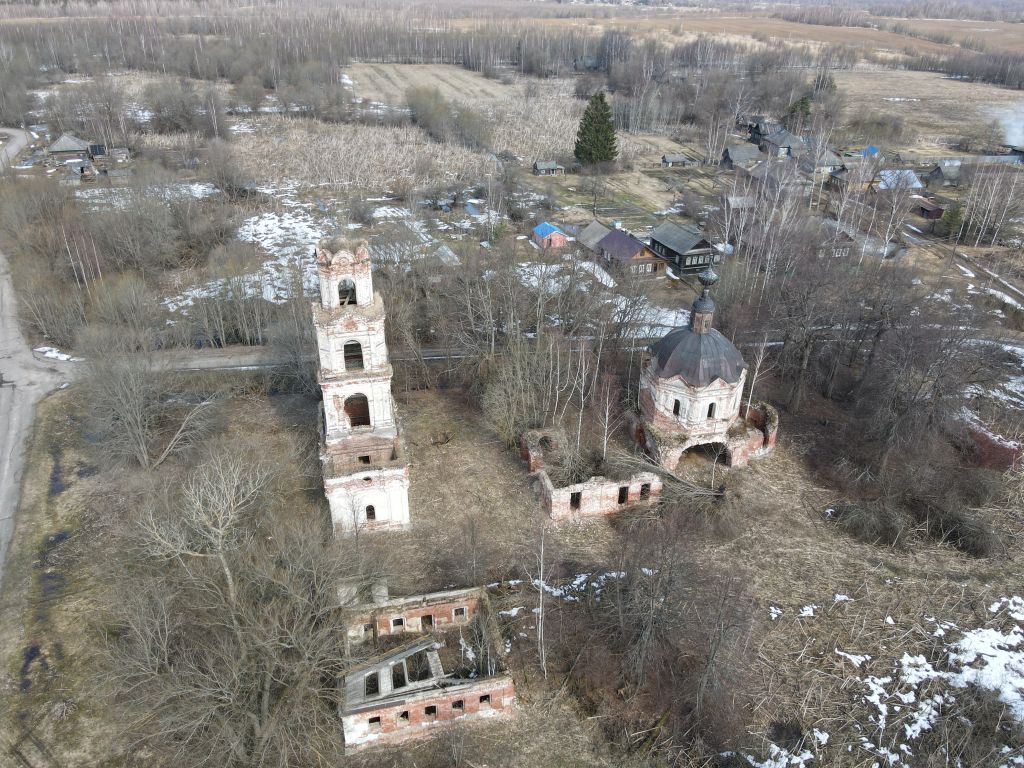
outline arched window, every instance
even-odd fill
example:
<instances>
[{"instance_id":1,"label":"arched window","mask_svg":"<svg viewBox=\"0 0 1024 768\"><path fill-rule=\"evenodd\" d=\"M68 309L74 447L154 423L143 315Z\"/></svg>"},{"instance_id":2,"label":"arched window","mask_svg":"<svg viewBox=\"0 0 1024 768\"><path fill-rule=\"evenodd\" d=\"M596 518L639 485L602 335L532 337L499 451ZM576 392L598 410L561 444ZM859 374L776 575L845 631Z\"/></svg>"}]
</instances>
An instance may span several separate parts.
<instances>
[{"instance_id":1,"label":"arched window","mask_svg":"<svg viewBox=\"0 0 1024 768\"><path fill-rule=\"evenodd\" d=\"M374 521L376 518L375 511L375 507L372 505L367 505L365 509L366 521Z\"/></svg>"},{"instance_id":2,"label":"arched window","mask_svg":"<svg viewBox=\"0 0 1024 768\"><path fill-rule=\"evenodd\" d=\"M371 422L367 397L362 394L355 394L346 399L344 405L344 411L349 421L349 426L354 428L358 427L371 426Z\"/></svg>"},{"instance_id":3,"label":"arched window","mask_svg":"<svg viewBox=\"0 0 1024 768\"><path fill-rule=\"evenodd\" d=\"M344 366L346 371L351 370L362 370L364 366L362 349L360 343L356 341L349 341L344 344L343 352L344 358Z\"/></svg>"},{"instance_id":4,"label":"arched window","mask_svg":"<svg viewBox=\"0 0 1024 768\"><path fill-rule=\"evenodd\" d=\"M709 419L715 418L716 405L715 403L711 403L708 408L707 417Z\"/></svg>"},{"instance_id":5,"label":"arched window","mask_svg":"<svg viewBox=\"0 0 1024 768\"><path fill-rule=\"evenodd\" d=\"M348 279L340 281L338 288L340 305L343 306L356 304L356 287L354 281Z\"/></svg>"},{"instance_id":6,"label":"arched window","mask_svg":"<svg viewBox=\"0 0 1024 768\"><path fill-rule=\"evenodd\" d=\"M674 401L673 411L673 415L679 416L681 411L681 403L678 399Z\"/></svg>"}]
</instances>

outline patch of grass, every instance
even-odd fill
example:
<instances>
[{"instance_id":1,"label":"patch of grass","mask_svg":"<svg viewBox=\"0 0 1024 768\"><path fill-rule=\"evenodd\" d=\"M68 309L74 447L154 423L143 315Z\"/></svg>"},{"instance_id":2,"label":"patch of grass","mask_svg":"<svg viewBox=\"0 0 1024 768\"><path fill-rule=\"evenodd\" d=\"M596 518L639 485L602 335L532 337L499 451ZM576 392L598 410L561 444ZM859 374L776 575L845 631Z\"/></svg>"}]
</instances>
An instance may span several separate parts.
<instances>
[{"instance_id":1,"label":"patch of grass","mask_svg":"<svg viewBox=\"0 0 1024 768\"><path fill-rule=\"evenodd\" d=\"M865 543L890 547L896 547L904 541L908 528L906 516L883 501L867 502L847 502L843 501L826 510L826 518L832 521L848 534Z\"/></svg>"}]
</instances>

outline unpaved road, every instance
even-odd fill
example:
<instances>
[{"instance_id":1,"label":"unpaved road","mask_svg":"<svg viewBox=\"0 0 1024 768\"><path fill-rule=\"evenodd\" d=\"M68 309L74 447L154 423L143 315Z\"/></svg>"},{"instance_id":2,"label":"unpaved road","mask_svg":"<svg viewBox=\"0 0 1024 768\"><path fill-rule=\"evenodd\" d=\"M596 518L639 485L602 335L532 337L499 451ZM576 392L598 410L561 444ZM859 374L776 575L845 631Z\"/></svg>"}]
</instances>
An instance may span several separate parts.
<instances>
[{"instance_id":1,"label":"unpaved road","mask_svg":"<svg viewBox=\"0 0 1024 768\"><path fill-rule=\"evenodd\" d=\"M22 335L18 324L16 303L6 256L0 251L0 586L4 575L4 563L19 500L25 453L37 402L47 393L69 379L70 369L61 370L58 365L37 360ZM29 135L22 131L0 128L0 132L12 137L0 150L0 166L9 164L20 149L28 143Z\"/></svg>"}]
</instances>

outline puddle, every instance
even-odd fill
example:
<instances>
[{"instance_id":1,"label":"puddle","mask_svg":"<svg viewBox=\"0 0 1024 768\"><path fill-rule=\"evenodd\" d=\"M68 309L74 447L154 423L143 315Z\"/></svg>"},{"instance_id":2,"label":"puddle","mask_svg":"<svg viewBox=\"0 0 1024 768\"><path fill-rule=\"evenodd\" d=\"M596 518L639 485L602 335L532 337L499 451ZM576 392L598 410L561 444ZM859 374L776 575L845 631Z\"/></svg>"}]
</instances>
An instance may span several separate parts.
<instances>
[{"instance_id":1,"label":"puddle","mask_svg":"<svg viewBox=\"0 0 1024 768\"><path fill-rule=\"evenodd\" d=\"M62 477L62 469L59 462L55 459L51 472L48 496L53 497L61 493L66 490L67 486Z\"/></svg>"},{"instance_id":2,"label":"puddle","mask_svg":"<svg viewBox=\"0 0 1024 768\"><path fill-rule=\"evenodd\" d=\"M37 660L44 674L49 668L48 660L43 656L41 648L39 644L30 644L23 650L23 662L20 670L19 691L24 692L29 690L32 684L30 676L31 668Z\"/></svg>"}]
</instances>

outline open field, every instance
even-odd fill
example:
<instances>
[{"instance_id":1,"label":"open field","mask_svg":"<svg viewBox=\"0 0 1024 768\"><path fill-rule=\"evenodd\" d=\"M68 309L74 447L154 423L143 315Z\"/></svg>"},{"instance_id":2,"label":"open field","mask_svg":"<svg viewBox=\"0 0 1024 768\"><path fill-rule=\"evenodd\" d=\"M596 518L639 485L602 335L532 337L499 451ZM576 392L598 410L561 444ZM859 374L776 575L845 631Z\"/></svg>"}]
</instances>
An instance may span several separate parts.
<instances>
[{"instance_id":1,"label":"open field","mask_svg":"<svg viewBox=\"0 0 1024 768\"><path fill-rule=\"evenodd\" d=\"M1017 23L983 20L957 19L890 19L875 18L875 22L880 24L889 23L903 23L916 34L946 35L957 41L972 39L981 42L987 50L1003 50L1014 52L1024 49L1024 25Z\"/></svg>"},{"instance_id":2,"label":"open field","mask_svg":"<svg viewBox=\"0 0 1024 768\"><path fill-rule=\"evenodd\" d=\"M838 89L845 98L845 117L875 115L901 119L917 133L917 140L905 148L920 151L949 152L949 143L985 130L988 124L1009 112L1024 114L1024 93L992 85L954 80L937 73L857 67L851 70L840 70L833 73Z\"/></svg>"},{"instance_id":3,"label":"open field","mask_svg":"<svg viewBox=\"0 0 1024 768\"><path fill-rule=\"evenodd\" d=\"M633 14L621 14L615 18L599 19L549 19L539 23L567 27L585 27L599 34L609 29L618 29L652 37L667 42L682 42L703 34L758 41L765 43L780 41L793 44L830 45L843 44L862 48L869 51L902 52L908 47L924 53L948 53L958 49L954 46L937 43L883 30L864 27L836 27L798 23L761 15L728 13L677 13L658 10Z\"/></svg>"},{"instance_id":4,"label":"open field","mask_svg":"<svg viewBox=\"0 0 1024 768\"><path fill-rule=\"evenodd\" d=\"M356 96L366 100L380 102L393 106L404 106L406 90L413 87L437 87L448 100L485 103L501 100L515 95L522 90L517 86L486 78L475 72L452 65L378 64L354 64L345 70L353 82L353 89Z\"/></svg>"}]
</instances>

